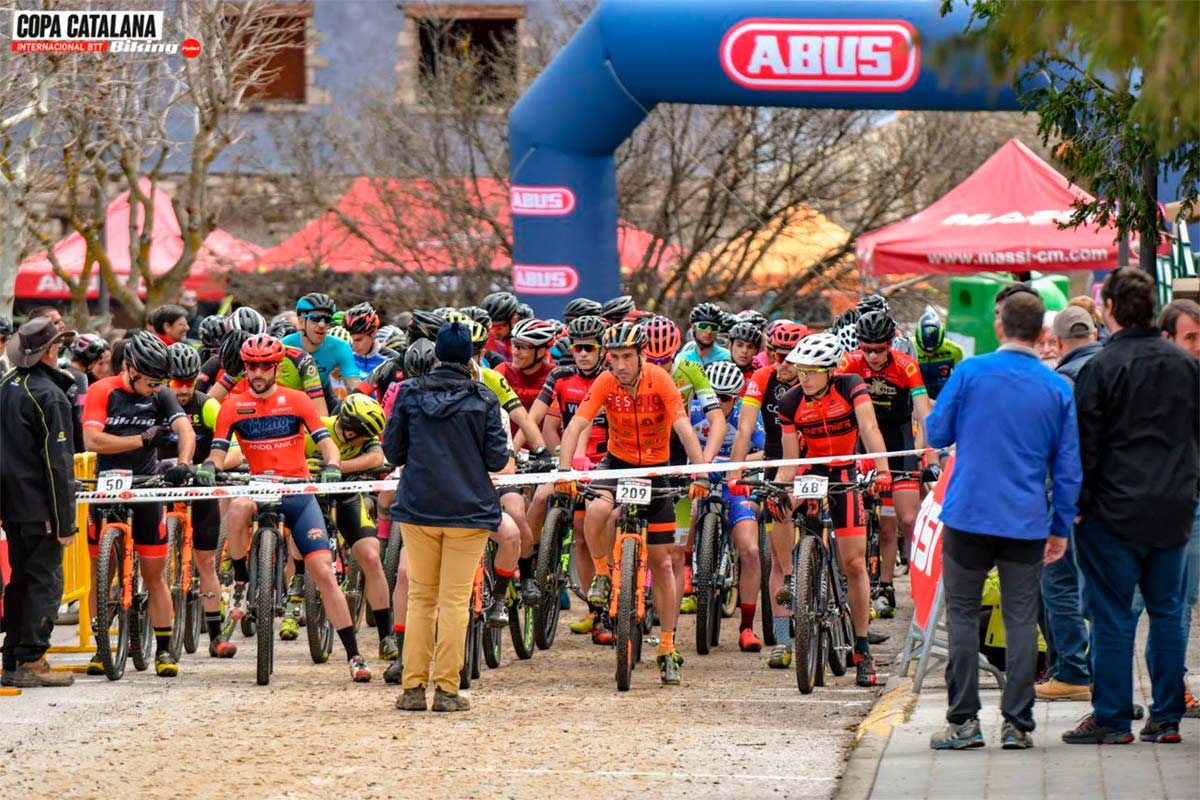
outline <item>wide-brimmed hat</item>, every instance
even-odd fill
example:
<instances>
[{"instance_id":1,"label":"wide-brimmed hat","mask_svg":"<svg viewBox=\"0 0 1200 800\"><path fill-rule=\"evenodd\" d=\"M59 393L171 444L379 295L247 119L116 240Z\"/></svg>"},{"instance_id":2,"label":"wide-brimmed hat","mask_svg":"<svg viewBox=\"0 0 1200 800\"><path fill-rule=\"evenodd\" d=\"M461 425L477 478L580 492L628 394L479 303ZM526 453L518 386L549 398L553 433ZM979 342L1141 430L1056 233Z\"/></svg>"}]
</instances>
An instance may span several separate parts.
<instances>
[{"instance_id":1,"label":"wide-brimmed hat","mask_svg":"<svg viewBox=\"0 0 1200 800\"><path fill-rule=\"evenodd\" d=\"M55 322L48 317L42 316L25 322L9 340L6 346L6 354L14 366L20 368L29 368L40 360L47 349L55 342L61 339L68 339L76 337L76 332L71 330L58 332Z\"/></svg>"}]
</instances>

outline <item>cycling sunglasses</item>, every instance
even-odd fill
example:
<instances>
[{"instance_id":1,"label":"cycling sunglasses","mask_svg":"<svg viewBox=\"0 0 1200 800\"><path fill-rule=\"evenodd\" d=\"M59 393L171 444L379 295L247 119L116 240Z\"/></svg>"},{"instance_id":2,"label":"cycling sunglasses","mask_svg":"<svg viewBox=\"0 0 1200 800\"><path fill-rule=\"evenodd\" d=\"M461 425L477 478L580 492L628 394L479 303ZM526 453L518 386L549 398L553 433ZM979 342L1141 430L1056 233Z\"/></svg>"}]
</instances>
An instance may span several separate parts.
<instances>
[{"instance_id":1,"label":"cycling sunglasses","mask_svg":"<svg viewBox=\"0 0 1200 800\"><path fill-rule=\"evenodd\" d=\"M170 378L170 385L172 389L185 389L194 387L197 383L197 379L182 379Z\"/></svg>"},{"instance_id":2,"label":"cycling sunglasses","mask_svg":"<svg viewBox=\"0 0 1200 800\"><path fill-rule=\"evenodd\" d=\"M304 315L304 319L319 324L327 324L331 323L333 318L331 314L323 313L309 313Z\"/></svg>"},{"instance_id":3,"label":"cycling sunglasses","mask_svg":"<svg viewBox=\"0 0 1200 800\"><path fill-rule=\"evenodd\" d=\"M860 344L860 348L864 353L869 354L879 355L887 353L891 346L887 344L872 345Z\"/></svg>"},{"instance_id":4,"label":"cycling sunglasses","mask_svg":"<svg viewBox=\"0 0 1200 800\"><path fill-rule=\"evenodd\" d=\"M796 372L802 376L811 376L829 372L830 370L826 368L810 367L797 367Z\"/></svg>"},{"instance_id":5,"label":"cycling sunglasses","mask_svg":"<svg viewBox=\"0 0 1200 800\"><path fill-rule=\"evenodd\" d=\"M788 354L788 351L776 349L769 349L768 352L775 363L778 364L784 363Z\"/></svg>"},{"instance_id":6,"label":"cycling sunglasses","mask_svg":"<svg viewBox=\"0 0 1200 800\"><path fill-rule=\"evenodd\" d=\"M278 366L278 362L244 362L244 367L246 372L268 372Z\"/></svg>"},{"instance_id":7,"label":"cycling sunglasses","mask_svg":"<svg viewBox=\"0 0 1200 800\"><path fill-rule=\"evenodd\" d=\"M705 332L716 333L720 331L720 326L718 323L704 322L699 322L694 324L694 328L699 331Z\"/></svg>"},{"instance_id":8,"label":"cycling sunglasses","mask_svg":"<svg viewBox=\"0 0 1200 800\"><path fill-rule=\"evenodd\" d=\"M573 352L586 353L590 353L598 351L600 349L598 344L594 343L576 343L578 344L573 344L571 348Z\"/></svg>"}]
</instances>

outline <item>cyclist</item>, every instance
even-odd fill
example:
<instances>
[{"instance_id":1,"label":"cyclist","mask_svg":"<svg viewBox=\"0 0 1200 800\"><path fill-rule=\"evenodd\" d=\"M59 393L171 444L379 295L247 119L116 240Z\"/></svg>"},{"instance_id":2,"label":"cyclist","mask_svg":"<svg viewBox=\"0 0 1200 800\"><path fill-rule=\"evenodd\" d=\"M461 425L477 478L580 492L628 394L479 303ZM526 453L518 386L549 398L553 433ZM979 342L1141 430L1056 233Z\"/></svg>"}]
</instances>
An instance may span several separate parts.
<instances>
[{"instance_id":1,"label":"cyclist","mask_svg":"<svg viewBox=\"0 0 1200 800\"><path fill-rule=\"evenodd\" d=\"M931 403L935 401L964 355L962 348L956 343L945 338L945 327L935 311L927 310L918 321L917 338L919 347L918 361L923 381L927 389Z\"/></svg>"},{"instance_id":2,"label":"cyclist","mask_svg":"<svg viewBox=\"0 0 1200 800\"><path fill-rule=\"evenodd\" d=\"M191 503L191 521L193 532L193 549L206 630L210 638L209 655L215 658L232 658L238 648L223 635L220 595L221 588L216 569L216 552L220 529L220 514L218 501L214 499L199 499ZM201 366L200 354L187 343L174 343L169 348L169 386L191 426L195 439L195 449L190 464L203 463L209 457L213 431L205 419L214 420L220 404L195 389ZM179 438L172 433L158 444L158 459L179 459Z\"/></svg>"},{"instance_id":3,"label":"cyclist","mask_svg":"<svg viewBox=\"0 0 1200 800\"><path fill-rule=\"evenodd\" d=\"M312 357L298 347L284 346L284 357L277 374L277 383L285 388L303 392L311 398L320 415L327 413L326 397L322 387L318 369ZM247 385L241 355L241 350L245 342L254 335L245 331L234 330L228 334L218 354L221 365L221 371L216 382L207 395L220 403L231 393L246 392Z\"/></svg>"},{"instance_id":4,"label":"cyclist","mask_svg":"<svg viewBox=\"0 0 1200 800\"><path fill-rule=\"evenodd\" d=\"M163 473L167 482L178 485L189 477L196 443L192 427L174 395L162 385L168 379L170 358L167 347L152 333L136 330L123 346L121 374L98 381L89 388L83 414L83 439L86 450L97 453L96 471L129 470L135 475L151 475L157 472L156 444L167 427L177 436L179 462ZM144 580L149 592L149 613L156 641L155 672L162 677L176 677L179 668L169 650L174 611L165 571L167 541L162 522L162 503L132 503L132 533ZM98 554L99 538L105 520L103 507L92 506L88 534L89 552L93 560L92 584L95 588L94 561ZM102 674L99 654L94 655L88 667L88 674Z\"/></svg>"},{"instance_id":5,"label":"cyclist","mask_svg":"<svg viewBox=\"0 0 1200 800\"><path fill-rule=\"evenodd\" d=\"M265 333L251 337L242 345L241 354L247 376L248 390L231 395L221 406L209 460L196 472L198 482L211 485L217 472L224 466L234 433L252 474L272 473L282 477L309 478L309 471L304 442L305 428L320 450L324 463L319 475L321 483L334 483L341 479L339 450L306 394L277 385L277 376L286 352L283 343ZM371 673L359 650L347 603L334 576L327 532L319 506L312 495L290 495L282 498L281 509L289 531L291 544L304 558L306 569L321 592L326 611L346 651L351 677L354 682L369 682ZM240 618L247 614L246 585L249 579L247 559L251 536L250 527L258 505L252 498L240 497L232 499L225 519L228 551L233 567L235 584L233 616Z\"/></svg>"},{"instance_id":6,"label":"cyclist","mask_svg":"<svg viewBox=\"0 0 1200 800\"><path fill-rule=\"evenodd\" d=\"M761 351L764 337L762 330L751 321L740 321L732 326L729 331L730 349L730 361L738 367L743 376L743 392L746 382L756 369L755 360Z\"/></svg>"},{"instance_id":7,"label":"cyclist","mask_svg":"<svg viewBox=\"0 0 1200 800\"><path fill-rule=\"evenodd\" d=\"M68 349L70 358L69 369L77 378L82 377L87 387L99 379L111 376L111 347L105 339L97 334L85 333L75 338Z\"/></svg>"},{"instance_id":8,"label":"cyclist","mask_svg":"<svg viewBox=\"0 0 1200 800\"><path fill-rule=\"evenodd\" d=\"M599 467L605 469L667 465L670 457L670 431L677 432L692 463L704 463L703 450L691 426L678 391L666 370L644 361L645 332L639 326L622 322L606 330L603 341L609 357L609 369L599 375L565 430L560 455L560 469L568 470L585 430L604 407L609 428L608 452ZM656 498L647 506L649 565L654 581L657 607L662 629L658 663L663 684L679 685L682 660L675 647L674 637L679 605L673 568L675 520L671 502L666 498ZM586 504L584 532L596 572L588 592L588 603L597 608L606 605L612 585L609 557L616 539L609 524L614 504L615 481L595 481L592 486L600 495ZM708 478L695 477L688 494L701 498L708 490ZM573 481L558 481L555 488L574 497L578 488ZM662 479L655 478L654 484L665 485Z\"/></svg>"},{"instance_id":9,"label":"cyclist","mask_svg":"<svg viewBox=\"0 0 1200 800\"><path fill-rule=\"evenodd\" d=\"M758 424L757 414L761 414L761 423L765 431L764 458L770 460L783 458L782 429L778 419L778 405L781 398L796 385L797 375L794 365L784 360L808 329L798 323L785 321L774 326L767 349L775 364L755 371L748 382L743 397L743 410L739 417L738 427L732 448L731 461L747 461L754 432ZM770 586L775 596L772 606L772 626L777 642L769 656L768 665L777 669L787 668L791 662L790 637L790 612L786 595L779 595L784 583L785 564L790 564L795 532L790 515L777 508L768 508L774 520L770 533L773 559ZM775 470L767 470L767 479L774 477Z\"/></svg>"},{"instance_id":10,"label":"cyclist","mask_svg":"<svg viewBox=\"0 0 1200 800\"><path fill-rule=\"evenodd\" d=\"M376 335L380 328L380 321L377 313L371 304L364 302L351 307L344 316L343 325L350 335L352 350L360 375L368 375L381 364L397 355L395 351L388 348L376 339Z\"/></svg>"},{"instance_id":11,"label":"cyclist","mask_svg":"<svg viewBox=\"0 0 1200 800\"><path fill-rule=\"evenodd\" d=\"M334 369L340 372L339 378L347 391L354 391L360 378L359 368L349 344L329 334L334 314L337 310L336 302L328 295L317 291L302 296L296 303L298 332L285 337L282 341L284 345L303 349L316 363L325 396L327 409L336 406L336 399L332 388Z\"/></svg>"},{"instance_id":12,"label":"cyclist","mask_svg":"<svg viewBox=\"0 0 1200 800\"><path fill-rule=\"evenodd\" d=\"M619 323L636 310L635 303L632 297L628 295L621 295L605 301L601 306L600 314L611 326Z\"/></svg>"},{"instance_id":13,"label":"cyclist","mask_svg":"<svg viewBox=\"0 0 1200 800\"><path fill-rule=\"evenodd\" d=\"M206 392L215 385L221 368L218 353L222 342L231 329L229 317L222 315L211 315L201 320L199 332L201 342L202 368L197 380L196 390Z\"/></svg>"},{"instance_id":14,"label":"cyclist","mask_svg":"<svg viewBox=\"0 0 1200 800\"><path fill-rule=\"evenodd\" d=\"M859 318L856 328L860 348L845 355L839 368L840 372L859 375L867 384L887 451L923 449L925 419L931 408L917 361L894 348L895 322L883 311L868 311ZM905 473L892 484L890 492L882 491L883 505L880 516L880 581L875 603L880 617L891 618L895 615L895 598L892 584L898 549L898 531L907 542L911 536L919 504L919 470L929 464L924 456L919 466L916 456L900 458L899 467Z\"/></svg>"},{"instance_id":15,"label":"cyclist","mask_svg":"<svg viewBox=\"0 0 1200 800\"><path fill-rule=\"evenodd\" d=\"M589 298L583 297L577 297L569 301L564 308L563 313L563 318L568 326L575 320L581 317L602 317L603 308L602 304Z\"/></svg>"},{"instance_id":16,"label":"cyclist","mask_svg":"<svg viewBox=\"0 0 1200 800\"><path fill-rule=\"evenodd\" d=\"M725 312L714 303L701 303L692 309L689 316L693 341L688 343L678 355L677 361L695 361L703 366L716 361L730 361L730 351L716 342L717 334L724 332Z\"/></svg>"},{"instance_id":17,"label":"cyclist","mask_svg":"<svg viewBox=\"0 0 1200 800\"><path fill-rule=\"evenodd\" d=\"M778 417L783 433L783 457L788 460L800 457L802 439L806 457L847 457L826 465L814 465L807 470L839 483L854 483L857 474L853 457L859 436L873 452L882 452L885 448L869 392L861 377L853 373L833 374L842 354L836 335L820 333L804 338L787 357L787 362L795 365L799 384L779 401ZM829 510L837 536L836 560L846 578L855 634L854 657L857 685L865 687L876 685L876 673L867 637L870 617L870 587L866 567L866 529L861 494L855 489L829 496ZM886 457L877 460L877 484L886 487L891 478ZM791 483L797 472L796 466L786 466L779 469L778 480ZM783 584L791 590L793 575Z\"/></svg>"},{"instance_id":18,"label":"cyclist","mask_svg":"<svg viewBox=\"0 0 1200 800\"><path fill-rule=\"evenodd\" d=\"M883 295L865 295L859 302L856 308L857 313L860 317L870 311L879 311L890 317L890 307ZM916 347L911 339L906 336L897 327L891 345L893 349L905 354L915 360L918 356Z\"/></svg>"},{"instance_id":19,"label":"cyclist","mask_svg":"<svg viewBox=\"0 0 1200 800\"><path fill-rule=\"evenodd\" d=\"M757 608L756 598L759 590L761 573L757 531L757 509L745 496L735 496L727 486L723 493L727 511L727 524L738 553L740 567L739 594L741 618L739 625L739 648L746 652L760 652L763 642L753 631L753 623ZM742 369L733 362L721 361L705 366L705 372L716 394L722 414L727 421L726 432L715 461L728 461L739 424L745 380ZM706 445L712 434L712 428L698 399L692 401L690 412L691 422L701 443ZM765 436L761 423L758 423L751 437L751 455L747 456L748 461L761 459ZM752 413L757 422L758 413L755 409Z\"/></svg>"},{"instance_id":20,"label":"cyclist","mask_svg":"<svg viewBox=\"0 0 1200 800\"><path fill-rule=\"evenodd\" d=\"M485 349L496 356L496 361L490 354L488 358L489 365L494 367L511 357L510 342L512 329L517 320L516 316L519 302L515 296L508 292L501 291L490 294L483 299L482 306L491 319L491 328ZM436 338L436 327L432 338Z\"/></svg>"}]
</instances>

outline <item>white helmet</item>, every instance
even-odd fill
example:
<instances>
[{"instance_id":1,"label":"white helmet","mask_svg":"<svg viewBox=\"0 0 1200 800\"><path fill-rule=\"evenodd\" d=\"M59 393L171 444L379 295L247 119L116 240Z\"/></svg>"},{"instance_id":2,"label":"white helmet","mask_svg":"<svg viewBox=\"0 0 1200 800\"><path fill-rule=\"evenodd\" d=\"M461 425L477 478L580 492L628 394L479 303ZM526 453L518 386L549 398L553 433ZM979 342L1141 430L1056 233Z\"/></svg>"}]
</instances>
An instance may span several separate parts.
<instances>
[{"instance_id":1,"label":"white helmet","mask_svg":"<svg viewBox=\"0 0 1200 800\"><path fill-rule=\"evenodd\" d=\"M731 395L736 396L740 394L745 384L745 379L741 368L731 361L716 361L704 366L704 373L709 380L715 393L719 395Z\"/></svg>"},{"instance_id":2,"label":"white helmet","mask_svg":"<svg viewBox=\"0 0 1200 800\"><path fill-rule=\"evenodd\" d=\"M850 325L844 325L836 330L836 335L844 354L848 353L859 348L859 341L855 325Z\"/></svg>"},{"instance_id":3,"label":"white helmet","mask_svg":"<svg viewBox=\"0 0 1200 800\"><path fill-rule=\"evenodd\" d=\"M837 366L842 356L842 347L837 336L830 333L816 333L801 339L787 357L787 362L802 366L831 369Z\"/></svg>"}]
</instances>

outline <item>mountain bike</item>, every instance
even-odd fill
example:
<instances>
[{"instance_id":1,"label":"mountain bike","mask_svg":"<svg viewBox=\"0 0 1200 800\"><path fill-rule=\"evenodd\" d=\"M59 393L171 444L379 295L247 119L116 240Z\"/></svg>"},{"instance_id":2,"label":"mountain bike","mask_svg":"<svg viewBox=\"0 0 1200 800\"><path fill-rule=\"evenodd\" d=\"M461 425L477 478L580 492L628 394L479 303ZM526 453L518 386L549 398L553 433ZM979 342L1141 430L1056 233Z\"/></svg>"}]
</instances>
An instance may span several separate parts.
<instances>
[{"instance_id":1,"label":"mountain bike","mask_svg":"<svg viewBox=\"0 0 1200 800\"><path fill-rule=\"evenodd\" d=\"M561 611L560 594L570 583L571 560L575 536L574 523L575 501L568 495L556 492L550 497L539 543L534 579L542 592L542 601L534 610L534 636L537 647L541 649L549 649L554 643Z\"/></svg>"},{"instance_id":2,"label":"mountain bike","mask_svg":"<svg viewBox=\"0 0 1200 800\"><path fill-rule=\"evenodd\" d=\"M726 523L722 479L713 483L708 495L697 503L695 515L697 520L693 557L694 561L692 577L696 604L696 649L698 654L705 655L719 643L720 627L727 598L736 591L736 555Z\"/></svg>"},{"instance_id":3,"label":"mountain bike","mask_svg":"<svg viewBox=\"0 0 1200 800\"><path fill-rule=\"evenodd\" d=\"M174 609L174 618L169 650L173 658L178 661L183 650L192 655L198 649L204 614L200 594L193 553L193 528L190 502L176 501L169 506L164 518L164 525L168 541L167 578Z\"/></svg>"}]
</instances>

